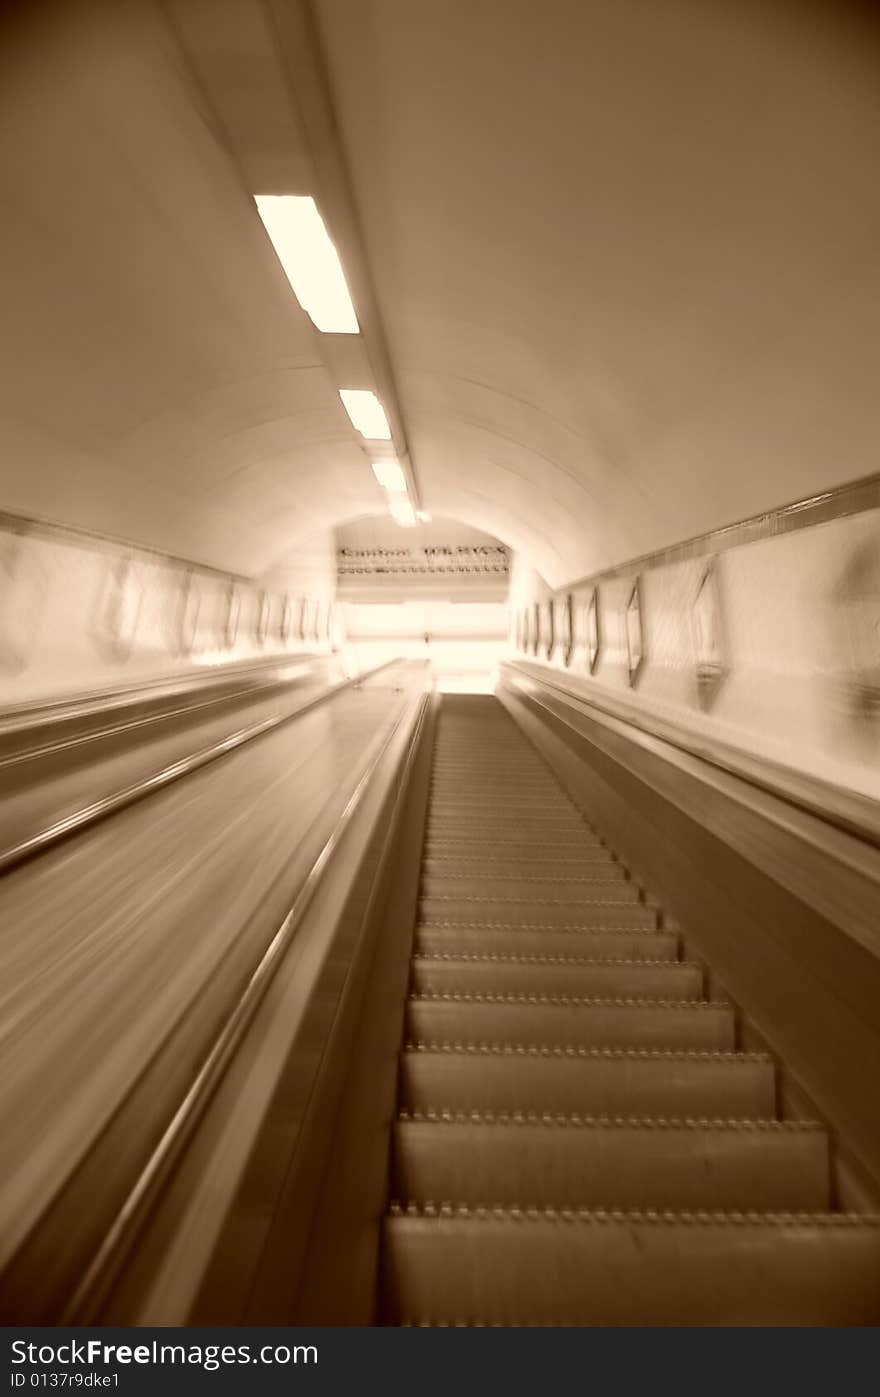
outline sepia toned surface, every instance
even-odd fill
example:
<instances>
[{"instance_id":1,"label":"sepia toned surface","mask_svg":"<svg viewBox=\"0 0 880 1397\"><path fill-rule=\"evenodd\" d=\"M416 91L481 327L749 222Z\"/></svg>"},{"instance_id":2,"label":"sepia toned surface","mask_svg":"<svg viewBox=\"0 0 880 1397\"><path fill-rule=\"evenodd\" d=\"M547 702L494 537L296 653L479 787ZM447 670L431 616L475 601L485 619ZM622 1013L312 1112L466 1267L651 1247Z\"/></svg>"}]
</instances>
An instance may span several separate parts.
<instances>
[{"instance_id":1,"label":"sepia toned surface","mask_svg":"<svg viewBox=\"0 0 880 1397\"><path fill-rule=\"evenodd\" d=\"M42 1208L132 1088L145 1065L186 1015L195 1020L209 1007L212 981L223 987L222 964L239 959L239 974L272 934L271 905L285 906L290 896L278 879L293 887L317 827L344 799L368 750L401 701L386 680L341 695L253 745L78 838L76 842L6 877L3 886L3 1095L4 1143L2 1236L7 1260Z\"/></svg>"},{"instance_id":2,"label":"sepia toned surface","mask_svg":"<svg viewBox=\"0 0 880 1397\"><path fill-rule=\"evenodd\" d=\"M33 0L0 6L0 300L0 1319L17 1324L423 1326L878 1325L880 1317L880 768L880 253L880 22L861 0L668 0Z\"/></svg>"}]
</instances>

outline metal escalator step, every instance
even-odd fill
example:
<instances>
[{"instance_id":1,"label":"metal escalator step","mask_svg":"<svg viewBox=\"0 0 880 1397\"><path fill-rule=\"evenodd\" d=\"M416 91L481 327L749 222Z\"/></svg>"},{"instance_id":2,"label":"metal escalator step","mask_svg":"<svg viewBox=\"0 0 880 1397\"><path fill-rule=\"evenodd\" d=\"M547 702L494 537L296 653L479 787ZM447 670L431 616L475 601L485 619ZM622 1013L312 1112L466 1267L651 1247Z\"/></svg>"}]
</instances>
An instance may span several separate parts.
<instances>
[{"instance_id":1,"label":"metal escalator step","mask_svg":"<svg viewBox=\"0 0 880 1397\"><path fill-rule=\"evenodd\" d=\"M553 780L546 765L534 749L527 744L508 744L498 747L484 740L456 750L447 742L441 732L436 740L431 768L433 772L460 772L467 775L474 769L485 771L497 770L505 776L519 771L544 780Z\"/></svg>"},{"instance_id":2,"label":"metal escalator step","mask_svg":"<svg viewBox=\"0 0 880 1397\"><path fill-rule=\"evenodd\" d=\"M544 813L560 813L580 819L578 809L559 788L549 785L540 790L535 788L525 791L521 782L517 781L505 789L500 789L497 783L481 783L480 788L443 787L432 786L429 796L429 807L433 813L443 808L455 813L459 811L495 812L524 809Z\"/></svg>"},{"instance_id":3,"label":"metal escalator step","mask_svg":"<svg viewBox=\"0 0 880 1397\"><path fill-rule=\"evenodd\" d=\"M585 830L584 822L574 810L546 809L532 805L517 806L509 805L506 800L500 805L496 802L481 806L437 806L435 802L427 808L427 823L454 828L493 830L517 830L522 827Z\"/></svg>"},{"instance_id":4,"label":"metal escalator step","mask_svg":"<svg viewBox=\"0 0 880 1397\"><path fill-rule=\"evenodd\" d=\"M536 845L521 841L510 843L496 843L479 837L472 840L429 840L423 848L422 874L442 874L456 870L467 876L483 872L489 877L518 876L536 866L546 868L547 874L592 874L606 868L623 868L627 866L614 858L611 851L596 841L578 841L561 845L541 844ZM546 864L542 859L543 854L547 855Z\"/></svg>"},{"instance_id":5,"label":"metal escalator step","mask_svg":"<svg viewBox=\"0 0 880 1397\"><path fill-rule=\"evenodd\" d=\"M528 1111L598 1115L709 1116L771 1118L776 1114L776 1068L767 1054L634 1050L496 1047L456 1042L410 1044L400 1056L400 1108L409 1110Z\"/></svg>"},{"instance_id":6,"label":"metal escalator step","mask_svg":"<svg viewBox=\"0 0 880 1397\"><path fill-rule=\"evenodd\" d=\"M527 865L522 858L512 858L503 851L489 850L479 855L462 851L450 851L427 854L423 860L422 871L426 876L473 877L483 873L490 879L514 877L521 875ZM550 852L548 857L536 862L545 877L556 875L563 879L572 876L599 875L603 869L622 870L626 867L601 846L596 845L555 855Z\"/></svg>"},{"instance_id":7,"label":"metal escalator step","mask_svg":"<svg viewBox=\"0 0 880 1397\"><path fill-rule=\"evenodd\" d=\"M547 771L521 770L519 762L515 759L495 768L471 766L458 771L446 770L433 772L429 784L429 799L441 797L457 802L464 801L486 802L496 799L502 802L509 797L520 803L528 799L564 805L568 809L575 810L579 807L573 796Z\"/></svg>"},{"instance_id":8,"label":"metal escalator step","mask_svg":"<svg viewBox=\"0 0 880 1397\"><path fill-rule=\"evenodd\" d=\"M478 847L505 842L530 843L531 851L528 856L533 863L540 863L540 854L536 854L535 845L551 847L561 843L567 847L572 842L598 843L597 837L586 827L572 820L540 820L530 817L499 819L494 816L476 817L466 820L446 816L434 817L429 814L425 826L425 839L431 842L478 842Z\"/></svg>"},{"instance_id":9,"label":"metal escalator step","mask_svg":"<svg viewBox=\"0 0 880 1397\"><path fill-rule=\"evenodd\" d=\"M532 779L553 782L553 778L547 766L532 747L506 744L497 747L492 743L482 740L456 749L444 742L441 734L439 743L435 748L432 769L432 775L460 776L467 782L473 781L473 773L486 774L496 773L502 778L514 777L520 773Z\"/></svg>"},{"instance_id":10,"label":"metal escalator step","mask_svg":"<svg viewBox=\"0 0 880 1397\"><path fill-rule=\"evenodd\" d=\"M449 1210L409 1210L386 1219L383 1277L384 1319L391 1323L423 1323L591 1325L686 1324L709 1325L860 1325L880 1322L880 1218L849 1214L616 1212L481 1210Z\"/></svg>"},{"instance_id":11,"label":"metal escalator step","mask_svg":"<svg viewBox=\"0 0 880 1397\"><path fill-rule=\"evenodd\" d=\"M521 761L520 756L515 755L500 761L479 761L475 756L473 761L444 761L434 764L429 780L432 787L445 787L453 791L466 791L471 795L478 795L482 788L487 782L518 791L525 788L537 791L551 791L557 795L564 795L556 781L548 772L548 768Z\"/></svg>"},{"instance_id":12,"label":"metal escalator step","mask_svg":"<svg viewBox=\"0 0 880 1397\"><path fill-rule=\"evenodd\" d=\"M470 837L476 828L485 843L530 843L534 848L533 841L538 837L550 848L559 842L566 844L578 839L591 844L602 843L601 834L584 819L566 819L563 823L566 828L547 831L540 829L523 832L523 820L498 820L494 813L481 819L469 819L466 827L460 821L447 817L439 821L445 833L436 837L459 842L465 837ZM426 823L431 824L433 818L428 810Z\"/></svg>"},{"instance_id":13,"label":"metal escalator step","mask_svg":"<svg viewBox=\"0 0 880 1397\"><path fill-rule=\"evenodd\" d=\"M577 809L567 795L551 782L529 782L516 777L503 781L493 777L484 777L476 781L433 780L429 788L429 802L431 806L447 804L455 808L475 807L484 808L506 807L511 803L518 807L535 805L563 810L569 813L577 813Z\"/></svg>"},{"instance_id":14,"label":"metal escalator step","mask_svg":"<svg viewBox=\"0 0 880 1397\"><path fill-rule=\"evenodd\" d=\"M488 737L481 736L465 743L452 743L441 732L437 737L433 755L432 771L460 771L467 775L474 767L487 771L496 770L506 775L517 772L521 769L529 774L546 780L552 779L548 768L534 747L527 743L503 743L497 744Z\"/></svg>"},{"instance_id":15,"label":"metal escalator step","mask_svg":"<svg viewBox=\"0 0 880 1397\"><path fill-rule=\"evenodd\" d=\"M628 879L615 877L612 868L612 877L604 876L601 869L597 877L559 885L558 893L553 883L524 881L522 889L515 886L509 889L504 885L497 887L498 880L489 880L489 886L483 885L484 890L421 892L421 902L487 907L520 908L527 912L534 908L566 906L584 901L596 904L638 904L641 900L641 893L637 884Z\"/></svg>"},{"instance_id":16,"label":"metal escalator step","mask_svg":"<svg viewBox=\"0 0 880 1397\"><path fill-rule=\"evenodd\" d=\"M735 1014L731 1005L704 1001L672 1001L632 999L446 994L442 995L412 995L407 1002L408 1035L417 1040L447 1040L459 1037L476 1042L595 1047L646 1047L730 1051L735 1046Z\"/></svg>"},{"instance_id":17,"label":"metal escalator step","mask_svg":"<svg viewBox=\"0 0 880 1397\"><path fill-rule=\"evenodd\" d=\"M440 904L437 910L422 908L419 924L423 926L483 927L513 930L588 930L592 929L657 930L657 909L634 903L604 903L556 907L544 905L534 909L532 915L519 917L511 914L511 909L504 907L500 914L493 911L492 906L468 903L466 915L457 914L447 904Z\"/></svg>"},{"instance_id":18,"label":"metal escalator step","mask_svg":"<svg viewBox=\"0 0 880 1397\"><path fill-rule=\"evenodd\" d=\"M438 815L456 818L459 814L467 818L483 815L491 818L533 813L544 818L559 819L568 819L584 824L584 820L578 809L567 799L553 798L546 793L524 792L518 785L507 790L492 789L479 799L472 795L432 791L428 804L428 814L434 816Z\"/></svg>"},{"instance_id":19,"label":"metal escalator step","mask_svg":"<svg viewBox=\"0 0 880 1397\"><path fill-rule=\"evenodd\" d=\"M499 718L503 723L503 716L499 713L492 718L490 722L471 731L458 713L448 727L442 715L438 726L435 751L439 754L448 757L456 748L466 754L474 749L486 759L498 752L510 750L523 754L526 759L537 760L537 754L535 749L514 725L505 731L499 727Z\"/></svg>"},{"instance_id":20,"label":"metal escalator step","mask_svg":"<svg viewBox=\"0 0 880 1397\"><path fill-rule=\"evenodd\" d=\"M562 1116L543 1118L467 1116L406 1117L395 1124L391 1197L416 1202L453 1200L470 1205L540 1205L616 1208L694 1209L828 1210L830 1203L828 1134L818 1123L696 1119L621 1119Z\"/></svg>"},{"instance_id":21,"label":"metal escalator step","mask_svg":"<svg viewBox=\"0 0 880 1397\"><path fill-rule=\"evenodd\" d=\"M507 764L512 756L516 758L517 764L539 771L546 776L548 768L529 741L516 732L500 740L488 732L467 737L463 740L451 732L444 732L442 725L436 733L433 760L435 766L448 766L463 765L467 770L470 757L484 766L496 763Z\"/></svg>"},{"instance_id":22,"label":"metal escalator step","mask_svg":"<svg viewBox=\"0 0 880 1397\"><path fill-rule=\"evenodd\" d=\"M463 807L440 806L430 805L427 812L427 822L429 826L468 830L476 828L492 831L518 830L525 827L536 830L550 829L561 831L567 829L577 832L589 829L575 812L563 810L537 809L532 805L519 807L505 805L501 810L497 802L492 806L484 808L475 806Z\"/></svg>"},{"instance_id":23,"label":"metal escalator step","mask_svg":"<svg viewBox=\"0 0 880 1397\"><path fill-rule=\"evenodd\" d=\"M418 952L412 962L412 989L420 993L474 993L642 997L679 1000L701 998L703 991L703 972L698 964L668 960L600 959L571 958L493 953L456 955L448 953L429 956Z\"/></svg>"},{"instance_id":24,"label":"metal escalator step","mask_svg":"<svg viewBox=\"0 0 880 1397\"><path fill-rule=\"evenodd\" d=\"M421 954L497 954L571 958L592 960L603 956L618 959L675 961L678 953L678 938L674 932L649 930L632 930L529 929L452 924L444 926L420 926L416 928L415 949Z\"/></svg>"},{"instance_id":25,"label":"metal escalator step","mask_svg":"<svg viewBox=\"0 0 880 1397\"><path fill-rule=\"evenodd\" d=\"M559 792L560 788L543 764L522 760L523 753L515 753L501 757L481 758L475 752L471 761L460 759L444 758L435 762L432 768L431 778L432 784L446 784L458 789L477 791L483 782L490 781L503 785L527 785Z\"/></svg>"},{"instance_id":26,"label":"metal escalator step","mask_svg":"<svg viewBox=\"0 0 880 1397\"><path fill-rule=\"evenodd\" d=\"M426 835L424 858L467 856L474 859L504 859L518 862L522 868L524 861L540 865L545 855L565 861L572 858L611 857L611 850L588 830L574 835L556 836L552 839L535 839L522 834L501 838L488 829L466 834L448 831L440 835Z\"/></svg>"},{"instance_id":27,"label":"metal escalator step","mask_svg":"<svg viewBox=\"0 0 880 1397\"><path fill-rule=\"evenodd\" d=\"M420 898L420 911L423 920L448 919L480 919L563 924L577 920L583 915L592 915L595 910L614 909L634 912L640 908L639 889L632 883L610 883L598 882L582 889L580 897L520 897L431 894Z\"/></svg>"},{"instance_id":28,"label":"metal escalator step","mask_svg":"<svg viewBox=\"0 0 880 1397\"><path fill-rule=\"evenodd\" d=\"M498 748L484 741L456 751L445 741L443 735L439 734L435 745L431 772L440 773L460 773L467 776L473 771L497 771L503 775L522 773L546 781L555 779L550 775L547 767L535 750L526 744L507 744Z\"/></svg>"},{"instance_id":29,"label":"metal escalator step","mask_svg":"<svg viewBox=\"0 0 880 1397\"><path fill-rule=\"evenodd\" d=\"M481 796L470 795L468 800L463 794L439 796L434 792L427 803L427 813L447 816L451 819L480 819L488 814L500 820L514 820L521 816L533 814L537 820L570 820L577 824L584 824L584 817L573 803L559 792L546 792L541 795L516 795L495 788L487 782Z\"/></svg>"},{"instance_id":30,"label":"metal escalator step","mask_svg":"<svg viewBox=\"0 0 880 1397\"><path fill-rule=\"evenodd\" d=\"M565 900L577 900L583 892L588 894L595 884L628 883L627 873L622 865L609 861L568 874L544 875L529 875L520 870L519 876L491 876L487 873L452 876L446 873L428 873L423 870L421 896L439 896L523 898L557 896Z\"/></svg>"},{"instance_id":31,"label":"metal escalator step","mask_svg":"<svg viewBox=\"0 0 880 1397\"><path fill-rule=\"evenodd\" d=\"M524 781L515 776L507 781L485 776L472 781L433 781L429 789L429 806L447 805L457 810L471 807L503 810L510 806L550 808L580 817L577 807L559 787L545 780L541 783Z\"/></svg>"},{"instance_id":32,"label":"metal escalator step","mask_svg":"<svg viewBox=\"0 0 880 1397\"><path fill-rule=\"evenodd\" d=\"M548 834L552 839L553 833L578 833L587 828L576 813L567 811L542 813L533 809L523 810L499 809L497 805L491 811L485 812L474 809L469 811L429 808L427 814L428 828L449 828L453 830L488 829L494 832L529 830Z\"/></svg>"}]
</instances>

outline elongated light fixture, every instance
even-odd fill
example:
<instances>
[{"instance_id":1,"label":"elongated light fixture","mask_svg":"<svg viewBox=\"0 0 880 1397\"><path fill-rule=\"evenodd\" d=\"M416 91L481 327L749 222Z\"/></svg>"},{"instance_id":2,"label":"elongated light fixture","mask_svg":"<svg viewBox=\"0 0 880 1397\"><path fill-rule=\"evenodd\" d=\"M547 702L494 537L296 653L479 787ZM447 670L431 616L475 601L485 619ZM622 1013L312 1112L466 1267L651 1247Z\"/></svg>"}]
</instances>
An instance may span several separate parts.
<instances>
[{"instance_id":1,"label":"elongated light fixture","mask_svg":"<svg viewBox=\"0 0 880 1397\"><path fill-rule=\"evenodd\" d=\"M353 334L359 333L359 326L338 255L312 196L274 195L256 195L255 200L258 211L284 271L299 303L320 331Z\"/></svg>"},{"instance_id":2,"label":"elongated light fixture","mask_svg":"<svg viewBox=\"0 0 880 1397\"><path fill-rule=\"evenodd\" d=\"M415 526L417 522L416 515L411 502L407 495L390 494L388 500L389 512L396 522L403 527L410 527Z\"/></svg>"},{"instance_id":3,"label":"elongated light fixture","mask_svg":"<svg viewBox=\"0 0 880 1397\"><path fill-rule=\"evenodd\" d=\"M384 409L376 394L370 390L350 389L339 389L342 402L354 427L368 440L391 440L391 432Z\"/></svg>"},{"instance_id":4,"label":"elongated light fixture","mask_svg":"<svg viewBox=\"0 0 880 1397\"><path fill-rule=\"evenodd\" d=\"M390 493L407 493L407 482L403 470L397 461L391 460L372 462L372 470L379 484Z\"/></svg>"}]
</instances>

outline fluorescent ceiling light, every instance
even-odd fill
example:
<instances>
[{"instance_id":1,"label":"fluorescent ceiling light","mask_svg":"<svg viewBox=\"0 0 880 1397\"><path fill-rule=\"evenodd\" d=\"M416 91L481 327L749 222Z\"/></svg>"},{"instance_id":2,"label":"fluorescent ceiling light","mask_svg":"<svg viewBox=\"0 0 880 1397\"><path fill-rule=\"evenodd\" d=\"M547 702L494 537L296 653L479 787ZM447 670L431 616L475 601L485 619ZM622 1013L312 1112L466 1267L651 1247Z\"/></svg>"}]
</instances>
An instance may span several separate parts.
<instances>
[{"instance_id":1,"label":"fluorescent ceiling light","mask_svg":"<svg viewBox=\"0 0 880 1397\"><path fill-rule=\"evenodd\" d=\"M407 482L403 470L397 461L391 460L372 462L372 469L379 484L388 491L394 493L407 493Z\"/></svg>"},{"instance_id":2,"label":"fluorescent ceiling light","mask_svg":"<svg viewBox=\"0 0 880 1397\"><path fill-rule=\"evenodd\" d=\"M359 327L338 254L328 235L313 198L309 196L256 195L255 200L261 218L298 301L321 332L358 334Z\"/></svg>"},{"instance_id":3,"label":"fluorescent ceiling light","mask_svg":"<svg viewBox=\"0 0 880 1397\"><path fill-rule=\"evenodd\" d=\"M416 523L416 516L411 502L406 495L390 495L388 500L389 510L392 516L398 524L404 527L413 527Z\"/></svg>"},{"instance_id":4,"label":"fluorescent ceiling light","mask_svg":"<svg viewBox=\"0 0 880 1397\"><path fill-rule=\"evenodd\" d=\"M339 389L340 396L353 426L366 438L372 440L391 440L391 431L383 407L376 395L370 390L348 389Z\"/></svg>"}]
</instances>

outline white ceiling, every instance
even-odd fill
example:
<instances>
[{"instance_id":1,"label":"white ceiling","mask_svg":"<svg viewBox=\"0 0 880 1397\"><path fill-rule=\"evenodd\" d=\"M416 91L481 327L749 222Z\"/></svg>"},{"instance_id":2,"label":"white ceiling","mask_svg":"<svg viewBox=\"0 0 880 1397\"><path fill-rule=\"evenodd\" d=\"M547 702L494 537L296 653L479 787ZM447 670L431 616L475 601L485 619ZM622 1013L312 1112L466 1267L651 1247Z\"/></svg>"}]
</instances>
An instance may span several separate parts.
<instances>
[{"instance_id":1,"label":"white ceiling","mask_svg":"<svg viewBox=\"0 0 880 1397\"><path fill-rule=\"evenodd\" d=\"M390 403L399 447L408 447L426 508L484 529L527 554L552 585L875 470L880 423L880 99L878 35L857 4L759 0L314 0L337 128L316 124L309 70L298 64L289 18L309 13L303 0L77 0L76 5L31 5L29 22L5 34L0 89L2 344L0 351L0 508L101 530L237 571L259 572L295 548L297 537L382 509L382 498L334 391L346 375L377 383ZM298 307L261 229L251 195L314 191L343 254L364 331L363 346L320 336ZM342 195L331 157L348 170L353 208Z\"/></svg>"}]
</instances>

